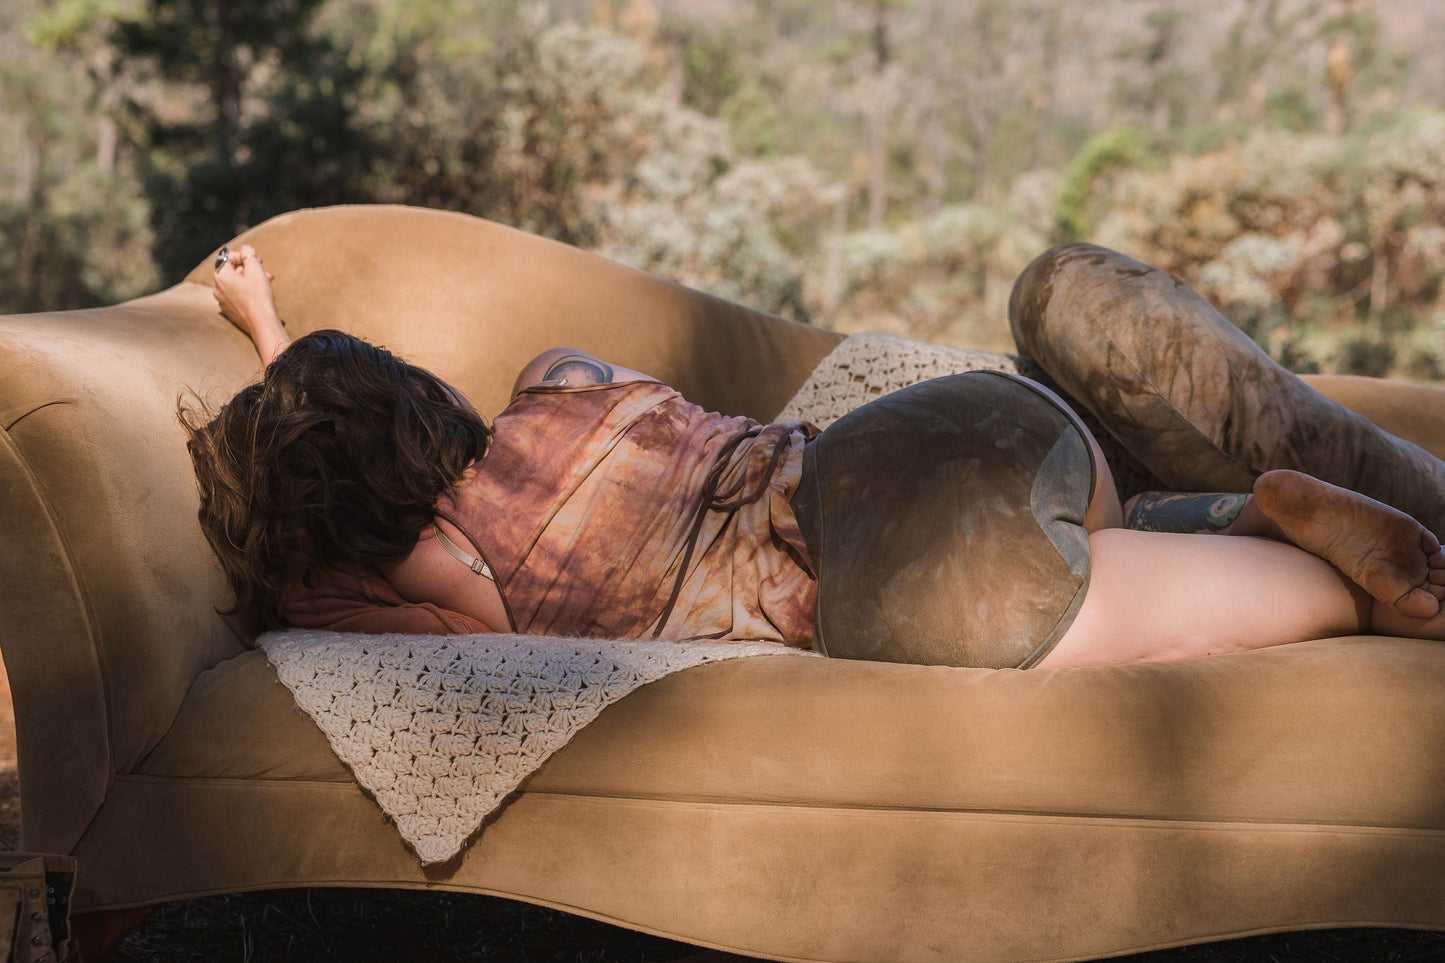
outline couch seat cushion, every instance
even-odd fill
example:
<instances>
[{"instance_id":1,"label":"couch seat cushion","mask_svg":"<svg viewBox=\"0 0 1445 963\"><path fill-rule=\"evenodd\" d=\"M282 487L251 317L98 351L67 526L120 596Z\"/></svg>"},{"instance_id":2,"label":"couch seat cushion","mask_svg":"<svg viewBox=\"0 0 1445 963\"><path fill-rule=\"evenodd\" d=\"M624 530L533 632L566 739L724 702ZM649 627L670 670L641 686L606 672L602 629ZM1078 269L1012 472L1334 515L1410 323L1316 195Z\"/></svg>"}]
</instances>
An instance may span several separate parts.
<instances>
[{"instance_id":1,"label":"couch seat cushion","mask_svg":"<svg viewBox=\"0 0 1445 963\"><path fill-rule=\"evenodd\" d=\"M1334 825L1441 831L1445 823L1445 647L1431 642L1354 637L1176 663L1055 670L984 670L811 659L750 659L693 668L643 687L610 707L522 785L521 792L817 807L1046 814L1088 817ZM312 721L296 709L260 652L231 659L199 677L170 732L139 771L160 776L350 781Z\"/></svg>"},{"instance_id":2,"label":"couch seat cushion","mask_svg":"<svg viewBox=\"0 0 1445 963\"><path fill-rule=\"evenodd\" d=\"M168 733L137 768L138 773L183 778L226 778L352 782L350 771L335 755L318 727L295 704L289 691L281 684L263 652L256 650L231 658L200 674L192 685Z\"/></svg>"}]
</instances>

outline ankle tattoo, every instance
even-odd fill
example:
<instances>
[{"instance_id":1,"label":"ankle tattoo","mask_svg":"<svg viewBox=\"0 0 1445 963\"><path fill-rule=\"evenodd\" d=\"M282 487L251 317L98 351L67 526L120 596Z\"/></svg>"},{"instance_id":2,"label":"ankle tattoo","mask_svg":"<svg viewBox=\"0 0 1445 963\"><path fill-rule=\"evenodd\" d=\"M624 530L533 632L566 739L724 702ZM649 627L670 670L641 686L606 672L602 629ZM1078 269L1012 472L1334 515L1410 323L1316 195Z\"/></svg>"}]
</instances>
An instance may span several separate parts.
<instances>
[{"instance_id":1,"label":"ankle tattoo","mask_svg":"<svg viewBox=\"0 0 1445 963\"><path fill-rule=\"evenodd\" d=\"M1188 493L1146 492L1136 496L1124 526L1134 530L1160 532L1217 534L1229 528L1235 521L1248 500L1249 495L1232 493Z\"/></svg>"}]
</instances>

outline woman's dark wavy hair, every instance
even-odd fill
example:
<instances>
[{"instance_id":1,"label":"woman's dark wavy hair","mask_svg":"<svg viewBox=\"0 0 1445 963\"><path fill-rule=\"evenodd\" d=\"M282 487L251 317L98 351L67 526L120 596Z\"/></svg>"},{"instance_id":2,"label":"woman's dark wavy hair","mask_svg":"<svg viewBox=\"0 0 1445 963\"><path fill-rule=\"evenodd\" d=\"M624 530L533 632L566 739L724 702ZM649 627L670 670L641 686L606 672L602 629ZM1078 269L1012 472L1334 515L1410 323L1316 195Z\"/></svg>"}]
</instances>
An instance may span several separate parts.
<instances>
[{"instance_id":1,"label":"woman's dark wavy hair","mask_svg":"<svg viewBox=\"0 0 1445 963\"><path fill-rule=\"evenodd\" d=\"M406 556L433 515L435 503L486 450L492 432L438 377L356 337L336 330L320 330L297 339L268 366L260 382L245 387L212 418L181 406L180 418L189 433L188 447L198 480L201 525L221 564L236 600L230 613L256 606L268 626L283 625L281 590L286 581L333 567L360 571Z\"/></svg>"}]
</instances>

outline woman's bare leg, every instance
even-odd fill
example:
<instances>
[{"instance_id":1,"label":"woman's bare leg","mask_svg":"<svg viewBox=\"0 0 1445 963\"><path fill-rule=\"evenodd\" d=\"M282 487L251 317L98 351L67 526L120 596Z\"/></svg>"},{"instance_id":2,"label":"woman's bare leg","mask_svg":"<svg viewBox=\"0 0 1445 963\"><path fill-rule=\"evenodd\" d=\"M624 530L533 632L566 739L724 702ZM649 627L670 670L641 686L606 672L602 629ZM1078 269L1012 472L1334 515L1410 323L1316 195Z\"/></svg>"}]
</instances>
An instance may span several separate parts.
<instances>
[{"instance_id":1,"label":"woman's bare leg","mask_svg":"<svg viewBox=\"0 0 1445 963\"><path fill-rule=\"evenodd\" d=\"M1413 619L1433 618L1445 596L1445 558L1438 539L1414 519L1382 503L1292 470L1265 472L1255 483L1253 495L1227 494L1142 493L1126 503L1126 527L1142 531L1250 535L1286 541L1329 561L1375 598Z\"/></svg>"},{"instance_id":2,"label":"woman's bare leg","mask_svg":"<svg viewBox=\"0 0 1445 963\"><path fill-rule=\"evenodd\" d=\"M1256 483L1253 495L1147 493L1122 506L1111 474L1091 433L1081 423L1078 428L1094 449L1097 472L1093 495L1084 519L1092 553L1089 589L1077 618L1039 667L1162 661L1225 653L1360 632L1445 639L1445 558L1438 541L1414 519L1381 503L1291 470L1268 471ZM1173 531L1145 530L1150 524L1183 526ZM1153 496L1153 505L1141 506L1139 500ZM1122 527L1127 506L1129 528Z\"/></svg>"},{"instance_id":3,"label":"woman's bare leg","mask_svg":"<svg viewBox=\"0 0 1445 963\"><path fill-rule=\"evenodd\" d=\"M1293 546L1268 539L1107 529L1090 534L1091 570L1088 592L1074 623L1038 666L1042 668L1171 660L1226 653L1371 630L1371 598L1326 561Z\"/></svg>"},{"instance_id":4,"label":"woman's bare leg","mask_svg":"<svg viewBox=\"0 0 1445 963\"><path fill-rule=\"evenodd\" d=\"M1445 611L1427 619L1413 619L1376 600L1324 559L1286 543L1262 538L1146 532L1109 528L1090 535L1091 571L1088 593L1074 622L1038 667L1045 668L1174 660L1220 654L1363 632L1445 641Z\"/></svg>"}]
</instances>

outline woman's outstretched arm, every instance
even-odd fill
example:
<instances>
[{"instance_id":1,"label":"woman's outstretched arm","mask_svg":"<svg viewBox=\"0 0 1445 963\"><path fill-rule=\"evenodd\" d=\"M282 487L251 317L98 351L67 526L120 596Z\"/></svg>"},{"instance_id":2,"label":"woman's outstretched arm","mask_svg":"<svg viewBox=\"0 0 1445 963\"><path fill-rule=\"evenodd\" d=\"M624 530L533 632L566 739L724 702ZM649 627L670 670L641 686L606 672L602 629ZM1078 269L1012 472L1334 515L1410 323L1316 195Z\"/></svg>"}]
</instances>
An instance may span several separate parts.
<instances>
[{"instance_id":1,"label":"woman's outstretched arm","mask_svg":"<svg viewBox=\"0 0 1445 963\"><path fill-rule=\"evenodd\" d=\"M291 343L276 308L272 282L274 278L265 268L259 255L249 244L243 244L237 252L223 248L215 270L213 293L223 315L251 338L264 365L268 365Z\"/></svg>"}]
</instances>

